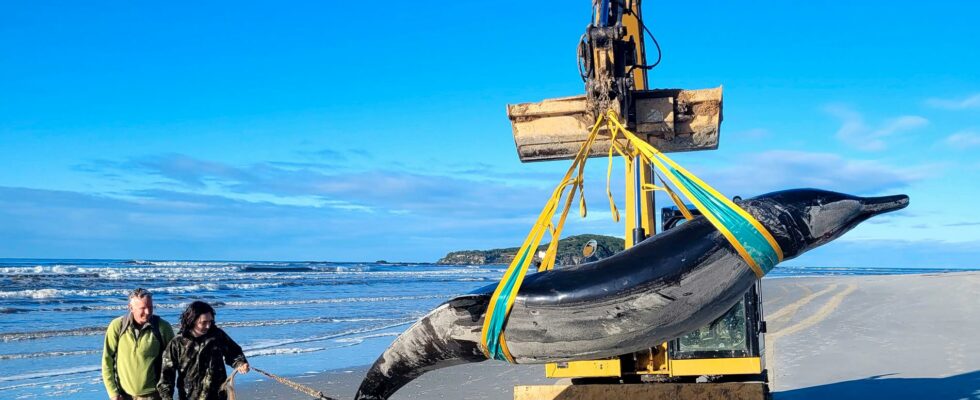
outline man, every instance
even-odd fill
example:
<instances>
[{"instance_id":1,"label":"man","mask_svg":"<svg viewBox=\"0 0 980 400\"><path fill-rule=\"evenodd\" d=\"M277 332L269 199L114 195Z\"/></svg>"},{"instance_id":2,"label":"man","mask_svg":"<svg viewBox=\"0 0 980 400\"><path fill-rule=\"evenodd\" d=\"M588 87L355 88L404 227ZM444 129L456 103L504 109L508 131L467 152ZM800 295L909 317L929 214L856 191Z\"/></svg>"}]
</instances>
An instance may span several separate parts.
<instances>
[{"instance_id":1,"label":"man","mask_svg":"<svg viewBox=\"0 0 980 400\"><path fill-rule=\"evenodd\" d=\"M153 303L151 293L139 287L129 295L128 313L113 320L108 326L105 337L102 362L102 377L110 400L160 400L156 387L160 376L162 355L165 348L174 335L171 325L153 313Z\"/></svg>"}]
</instances>

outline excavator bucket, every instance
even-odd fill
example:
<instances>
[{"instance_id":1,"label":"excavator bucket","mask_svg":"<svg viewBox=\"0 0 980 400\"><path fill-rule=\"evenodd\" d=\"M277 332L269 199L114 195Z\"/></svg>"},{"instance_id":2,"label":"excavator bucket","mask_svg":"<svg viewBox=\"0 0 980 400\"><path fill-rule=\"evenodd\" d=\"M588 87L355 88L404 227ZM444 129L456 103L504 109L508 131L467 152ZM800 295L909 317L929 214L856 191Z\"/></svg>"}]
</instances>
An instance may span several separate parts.
<instances>
[{"instance_id":1,"label":"excavator bucket","mask_svg":"<svg viewBox=\"0 0 980 400\"><path fill-rule=\"evenodd\" d=\"M719 142L719 129L722 118L722 87L696 90L666 89L633 92L633 110L629 110L636 115L636 126L631 127L636 134L663 152L675 152L717 149ZM567 159L573 158L588 136L594 123L594 117L586 109L586 96L582 96L548 99L540 102L508 105L507 109L512 125L515 142L521 162ZM593 146L590 157L607 155L610 144L607 133L605 139L601 138L604 128Z\"/></svg>"}]
</instances>

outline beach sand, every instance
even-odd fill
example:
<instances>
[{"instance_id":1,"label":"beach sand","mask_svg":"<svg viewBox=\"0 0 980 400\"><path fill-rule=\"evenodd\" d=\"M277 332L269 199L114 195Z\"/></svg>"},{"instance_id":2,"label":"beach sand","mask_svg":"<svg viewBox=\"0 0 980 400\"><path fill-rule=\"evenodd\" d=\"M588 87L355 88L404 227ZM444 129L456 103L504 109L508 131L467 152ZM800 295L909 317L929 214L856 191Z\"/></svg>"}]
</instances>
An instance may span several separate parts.
<instances>
[{"instance_id":1,"label":"beach sand","mask_svg":"<svg viewBox=\"0 0 980 400\"><path fill-rule=\"evenodd\" d=\"M766 358L774 399L980 399L980 271L915 275L821 277L768 279L763 282L763 305L768 328L766 339ZM545 378L542 365L511 365L501 362L485 362L432 371L411 382L391 399L512 399L514 385L552 384L558 381ZM313 387L328 395L342 399L351 399L368 367L362 367L293 378L297 381ZM240 385L237 390L239 399L306 399L310 397L269 380Z\"/></svg>"}]
</instances>

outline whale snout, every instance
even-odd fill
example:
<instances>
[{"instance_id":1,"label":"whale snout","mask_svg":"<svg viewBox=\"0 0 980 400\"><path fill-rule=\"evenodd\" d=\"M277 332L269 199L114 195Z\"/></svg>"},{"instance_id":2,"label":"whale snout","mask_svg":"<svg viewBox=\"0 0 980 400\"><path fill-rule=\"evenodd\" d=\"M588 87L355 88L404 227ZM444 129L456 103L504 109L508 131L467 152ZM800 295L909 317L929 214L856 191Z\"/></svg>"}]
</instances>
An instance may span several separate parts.
<instances>
[{"instance_id":1,"label":"whale snout","mask_svg":"<svg viewBox=\"0 0 980 400\"><path fill-rule=\"evenodd\" d=\"M863 222L878 215L902 209L909 205L909 196L903 194L877 197L863 197L816 189L794 189L766 194L750 200L763 199L749 205L765 210L771 204L778 205L769 209L788 215L782 220L794 220L794 224L776 226L770 229L779 243L785 260L798 256L839 237Z\"/></svg>"},{"instance_id":2,"label":"whale snout","mask_svg":"<svg viewBox=\"0 0 980 400\"><path fill-rule=\"evenodd\" d=\"M893 196L870 197L862 198L862 212L868 217L902 209L908 206L909 202L909 197L906 195L891 195Z\"/></svg>"}]
</instances>

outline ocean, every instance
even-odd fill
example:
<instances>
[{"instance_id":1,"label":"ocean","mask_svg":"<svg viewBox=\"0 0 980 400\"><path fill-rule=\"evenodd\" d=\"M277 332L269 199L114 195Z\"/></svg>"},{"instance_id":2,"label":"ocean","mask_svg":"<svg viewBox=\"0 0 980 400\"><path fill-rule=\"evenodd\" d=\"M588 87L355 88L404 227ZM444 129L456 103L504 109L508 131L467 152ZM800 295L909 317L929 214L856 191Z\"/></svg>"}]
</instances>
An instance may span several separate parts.
<instances>
[{"instance_id":1,"label":"ocean","mask_svg":"<svg viewBox=\"0 0 980 400\"><path fill-rule=\"evenodd\" d=\"M140 286L153 292L156 314L175 325L183 308L191 301L203 300L216 307L216 323L243 347L252 365L282 376L297 376L370 364L410 324L447 299L497 282L506 266L452 266L418 263L179 261L32 259L0 259L0 399L106 399L100 373L101 348L106 327L110 320L126 313L126 295L133 289ZM863 275L924 273L963 271L938 269L830 268L779 266L765 279L798 276ZM259 374L252 373L236 379L236 383L260 379Z\"/></svg>"}]
</instances>

